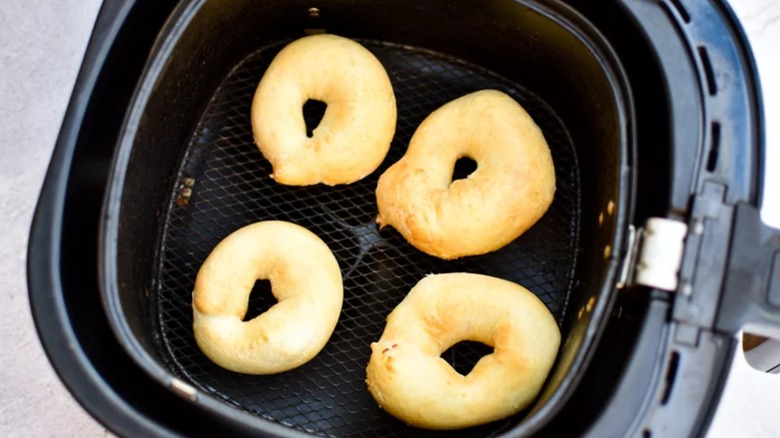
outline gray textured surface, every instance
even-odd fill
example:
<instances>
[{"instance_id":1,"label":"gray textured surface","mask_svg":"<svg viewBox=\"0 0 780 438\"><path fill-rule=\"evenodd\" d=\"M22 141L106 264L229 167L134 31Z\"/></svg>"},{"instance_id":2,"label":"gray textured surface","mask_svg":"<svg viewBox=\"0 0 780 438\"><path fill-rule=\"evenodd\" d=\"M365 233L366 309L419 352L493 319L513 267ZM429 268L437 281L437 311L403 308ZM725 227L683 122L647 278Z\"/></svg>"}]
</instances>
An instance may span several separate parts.
<instances>
[{"instance_id":1,"label":"gray textured surface","mask_svg":"<svg viewBox=\"0 0 780 438\"><path fill-rule=\"evenodd\" d=\"M100 1L93 0L0 0L0 133L0 221L3 231L0 237L0 333L0 437L24 436L83 437L103 436L107 432L86 414L66 391L53 372L40 347L29 312L25 274L26 241L34 206ZM780 434L780 423L774 413L780 403L780 377L756 374L738 357L713 425L710 436L775 436ZM767 108L767 120L777 120L780 115L780 81L768 78L780 78L780 0L731 0L738 14L744 20L746 29L756 50L766 98L770 103ZM780 189L765 204L764 217L780 225ZM770 123L769 142L780 142L780 125ZM767 172L768 182L773 186L780 186L780 172ZM780 145L775 145L770 153L775 162L780 161ZM769 168L780 169L780 163Z\"/></svg>"},{"instance_id":2,"label":"gray textured surface","mask_svg":"<svg viewBox=\"0 0 780 438\"><path fill-rule=\"evenodd\" d=\"M0 5L0 146L0 211L3 231L0 235L0 321L0 437L46 437L103 436L106 432L72 398L57 378L44 355L36 334L29 309L25 277L26 246L32 214L53 147L100 2L96 0L1 0Z\"/></svg>"}]
</instances>

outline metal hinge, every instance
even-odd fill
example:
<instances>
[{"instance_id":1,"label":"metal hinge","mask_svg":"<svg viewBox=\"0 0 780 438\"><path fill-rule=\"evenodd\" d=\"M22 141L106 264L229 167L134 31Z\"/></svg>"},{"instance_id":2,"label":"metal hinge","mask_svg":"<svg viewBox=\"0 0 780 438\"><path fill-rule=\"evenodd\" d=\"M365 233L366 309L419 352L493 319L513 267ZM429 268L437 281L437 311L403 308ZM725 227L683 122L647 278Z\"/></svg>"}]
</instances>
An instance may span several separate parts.
<instances>
[{"instance_id":1,"label":"metal hinge","mask_svg":"<svg viewBox=\"0 0 780 438\"><path fill-rule=\"evenodd\" d=\"M623 288L636 285L641 285L668 291L675 291L678 285L680 269L685 246L684 242L687 231L687 224L669 219L653 217L648 219L644 227L636 228L630 225L628 240L628 249L623 259L618 288Z\"/></svg>"}]
</instances>

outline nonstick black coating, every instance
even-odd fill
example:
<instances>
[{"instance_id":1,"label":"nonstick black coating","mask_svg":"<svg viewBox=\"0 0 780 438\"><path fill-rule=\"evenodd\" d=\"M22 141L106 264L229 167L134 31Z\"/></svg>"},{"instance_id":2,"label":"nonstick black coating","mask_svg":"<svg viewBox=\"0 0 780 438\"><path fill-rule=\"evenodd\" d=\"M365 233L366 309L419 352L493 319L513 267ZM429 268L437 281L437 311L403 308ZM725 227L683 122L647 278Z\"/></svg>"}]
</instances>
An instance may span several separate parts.
<instances>
[{"instance_id":1,"label":"nonstick black coating","mask_svg":"<svg viewBox=\"0 0 780 438\"><path fill-rule=\"evenodd\" d=\"M582 377L614 301L616 276L632 206L633 112L625 76L606 42L581 16L561 3L543 4L533 0L451 1L381 0L360 3L323 0L313 13L309 2L235 0L228 2L198 0L179 4L160 34L128 110L112 165L100 236L100 286L109 324L132 359L158 382L184 396L233 433L249 432L287 436L309 432L332 435L415 435L421 433L386 415L371 398L363 383L370 343L380 337L386 315L426 273L454 271L482 272L519 282L540 295L560 323L562 342L559 356L538 399L529 410L510 419L456 435L529 435L554 419ZM527 108L551 143L558 179L556 198L549 212L522 237L499 252L448 263L417 252L390 228L379 232L373 222L376 211L374 190L379 174L401 156L412 133L425 116L444 103L472 91L491 87L507 91ZM221 370L206 359L195 346L191 332L191 291L197 270L213 246L238 227L267 218L295 221L319 234L337 255L345 280L345 301L340 323L322 354L296 371L268 377L241 376ZM252 94L270 57L286 43L307 33L323 31L357 39L374 51L391 74L399 106L399 121L394 145L383 167L360 183L339 187L283 187L272 182L270 167L253 144L248 120ZM487 349L460 343L442 356L463 372ZM259 282L251 299L251 316L272 305L267 283ZM465 175L469 167L456 165L455 176ZM314 118L317 108L303 107L304 114Z\"/></svg>"},{"instance_id":2,"label":"nonstick black coating","mask_svg":"<svg viewBox=\"0 0 780 438\"><path fill-rule=\"evenodd\" d=\"M258 80L284 42L263 47L240 63L224 80L207 107L192 137L168 204L155 292L157 345L172 374L241 409L282 424L311 433L341 436L378 435L385 436L408 436L421 434L383 412L369 395L364 380L372 341L379 340L386 316L427 273L476 272L515 281L537 294L558 318L563 314L571 284L578 236L579 194L578 167L573 145L562 122L548 105L525 89L479 67L426 50L371 41L361 41L383 63L391 79L397 99L398 123L391 150L377 172L351 185L298 187L280 185L269 177L273 169L253 143L250 120L250 105ZM375 222L377 212L375 190L379 175L402 156L417 125L438 106L468 93L487 88L503 90L522 104L540 126L550 146L556 168L557 188L554 202L545 216L523 236L495 253L448 262L424 254L410 245L393 228L379 230ZM305 226L325 241L334 253L342 270L345 299L339 322L327 346L312 361L292 371L270 376L248 376L226 371L209 361L199 350L193 338L191 296L198 268L215 245L230 233L247 224L264 220L286 220ZM445 352L444 358L463 371L487 351L478 344L461 344ZM255 315L274 303L267 283L259 283L250 303L250 313ZM519 415L460 435L492 435L521 420ZM316 110L305 115L310 126L316 124Z\"/></svg>"}]
</instances>

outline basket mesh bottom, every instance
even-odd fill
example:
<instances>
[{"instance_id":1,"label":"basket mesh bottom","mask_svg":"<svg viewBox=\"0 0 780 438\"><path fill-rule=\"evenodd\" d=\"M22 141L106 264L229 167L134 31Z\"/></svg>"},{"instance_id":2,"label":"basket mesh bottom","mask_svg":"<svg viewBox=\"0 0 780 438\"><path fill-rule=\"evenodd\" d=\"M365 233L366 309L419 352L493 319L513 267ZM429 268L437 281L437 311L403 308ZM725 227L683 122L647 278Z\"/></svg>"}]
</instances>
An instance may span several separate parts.
<instances>
[{"instance_id":1,"label":"basket mesh bottom","mask_svg":"<svg viewBox=\"0 0 780 438\"><path fill-rule=\"evenodd\" d=\"M473 272L496 276L522 284L539 296L560 321L571 285L578 234L579 196L578 168L571 140L561 121L545 103L522 88L474 65L424 50L375 42L362 42L386 67L396 94L398 110L397 131L388 156L379 169L361 181L347 186L290 187L277 184L269 176L273 170L254 145L249 117L252 98L259 79L284 42L264 47L242 61L225 79L205 111L188 148L166 216L157 276L156 311L159 346L173 374L238 408L292 428L321 435L418 436L427 432L407 427L381 410L368 392L364 382L371 342L380 339L385 318L415 284L428 273ZM540 126L552 150L557 176L556 198L547 214L523 236L495 253L453 261L443 261L417 251L392 228L379 231L374 222L377 210L374 192L379 175L402 156L416 127L435 109L454 98L485 88L501 89L522 104ZM197 347L192 332L191 294L198 268L216 244L233 231L250 223L269 219L295 222L315 232L333 251L342 270L345 300L339 322L326 347L310 362L294 370L273 376L247 376L226 371L210 362ZM458 368L472 364L485 352L484 346L464 342L445 352L446 359ZM513 418L456 433L460 436L491 436L506 430L523 418L521 413ZM269 294L253 294L250 307L270 306ZM180 192L186 181L193 183L191 196L185 203Z\"/></svg>"}]
</instances>

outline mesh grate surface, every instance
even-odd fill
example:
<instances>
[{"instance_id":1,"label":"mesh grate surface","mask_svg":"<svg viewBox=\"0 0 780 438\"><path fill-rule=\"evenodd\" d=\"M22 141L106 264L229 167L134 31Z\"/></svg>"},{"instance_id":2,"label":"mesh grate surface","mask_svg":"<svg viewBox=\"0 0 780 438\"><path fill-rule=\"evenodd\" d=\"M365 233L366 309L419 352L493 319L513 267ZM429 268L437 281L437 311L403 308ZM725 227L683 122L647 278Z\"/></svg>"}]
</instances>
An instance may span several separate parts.
<instances>
[{"instance_id":1,"label":"mesh grate surface","mask_svg":"<svg viewBox=\"0 0 780 438\"><path fill-rule=\"evenodd\" d=\"M408 427L382 411L373 400L364 383L371 342L380 339L386 316L426 273L473 272L496 276L522 284L540 297L560 320L564 311L573 272L578 233L579 197L578 169L571 140L561 121L544 102L520 87L478 67L428 51L376 42L362 41L386 67L396 93L398 112L397 130L389 154L377 172L349 186L290 187L277 184L269 177L273 169L253 143L249 113L254 90L266 67L285 42L264 47L245 59L225 78L204 113L189 145L166 216L157 277L156 310L159 345L172 373L224 401L251 414L303 431L327 436L417 436L430 433ZM547 214L523 236L495 253L448 262L424 254L412 247L392 228L379 231L374 223L376 212L375 189L379 175L402 156L415 129L429 113L454 98L485 88L501 89L522 104L540 126L552 150L557 176L557 195ZM191 294L198 269L214 246L231 232L250 223L270 219L290 221L302 225L321 237L334 253L342 269L345 301L338 325L325 348L312 361L297 369L274 376L246 376L226 371L210 362L198 349L192 333ZM446 352L445 359L459 368L472 363L486 351L483 345L462 342ZM512 418L456 433L460 436L493 436L520 422L522 413ZM187 177L195 181L189 203L177 202L178 191ZM271 301L254 292L249 306L269 307ZM269 287L258 282L258 289Z\"/></svg>"}]
</instances>

